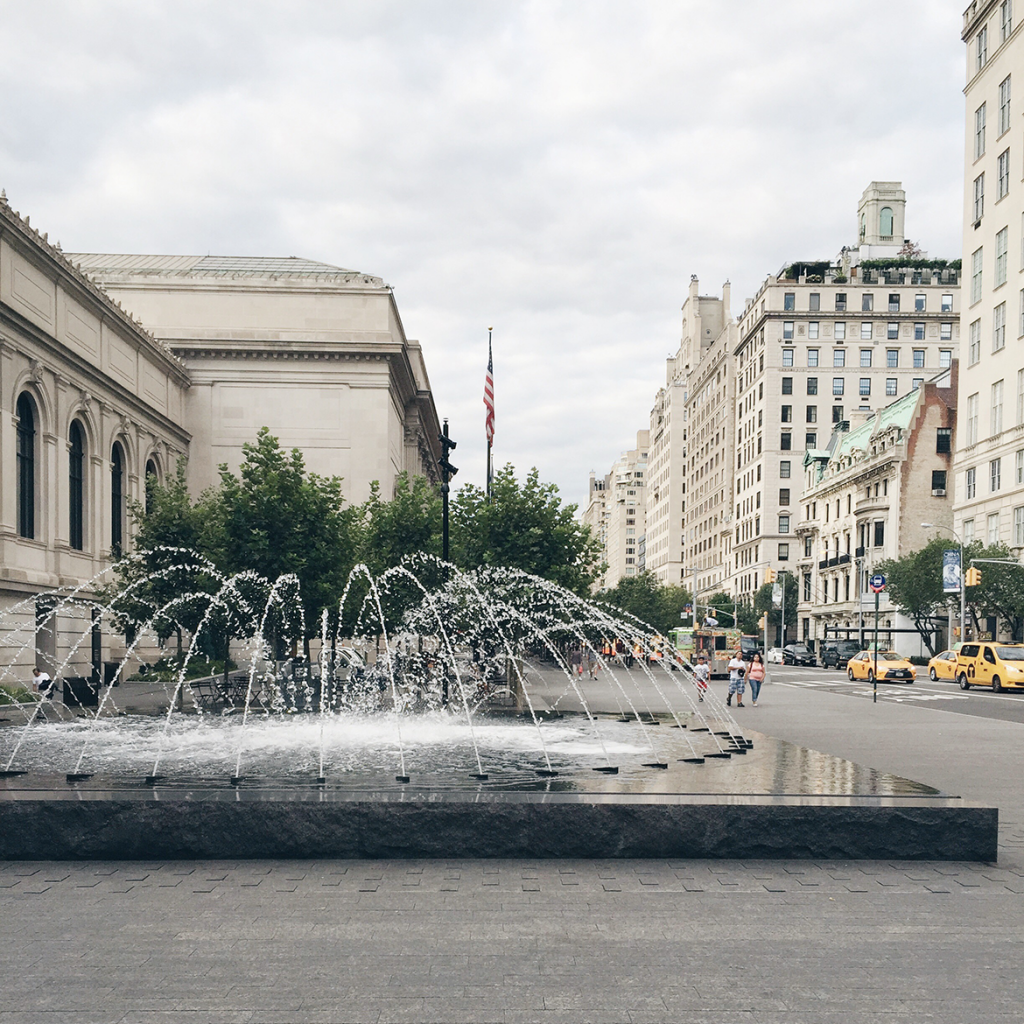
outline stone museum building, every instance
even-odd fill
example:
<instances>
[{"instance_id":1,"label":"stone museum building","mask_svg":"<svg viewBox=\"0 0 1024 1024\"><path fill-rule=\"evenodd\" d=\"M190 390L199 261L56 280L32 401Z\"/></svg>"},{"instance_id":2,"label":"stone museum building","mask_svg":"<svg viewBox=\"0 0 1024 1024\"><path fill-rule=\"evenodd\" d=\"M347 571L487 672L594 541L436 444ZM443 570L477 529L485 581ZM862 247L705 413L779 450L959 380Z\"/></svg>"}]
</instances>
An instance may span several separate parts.
<instances>
[{"instance_id":1,"label":"stone museum building","mask_svg":"<svg viewBox=\"0 0 1024 1024\"><path fill-rule=\"evenodd\" d=\"M377 277L299 258L68 255L35 229L0 196L0 637L16 646L4 681L26 683L35 660L52 675L87 676L123 654L122 638L103 635L91 625L92 602L115 555L132 544L128 502L144 500L147 475L163 480L185 457L190 487L196 493L217 482L218 465L240 466L243 446L265 425L288 447L299 447L311 471L341 477L347 501L364 501L375 479L387 496L401 471L438 480L439 426L421 346L406 337L392 291ZM57 605L36 595L61 589Z\"/></svg>"}]
</instances>

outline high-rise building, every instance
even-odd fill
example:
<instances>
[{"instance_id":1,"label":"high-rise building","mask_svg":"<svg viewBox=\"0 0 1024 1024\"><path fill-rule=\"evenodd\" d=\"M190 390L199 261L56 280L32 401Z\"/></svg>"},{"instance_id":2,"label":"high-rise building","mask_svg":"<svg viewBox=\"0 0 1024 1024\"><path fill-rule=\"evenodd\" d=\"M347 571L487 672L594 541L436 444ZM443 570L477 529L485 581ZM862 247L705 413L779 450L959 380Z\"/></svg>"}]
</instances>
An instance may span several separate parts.
<instances>
[{"instance_id":1,"label":"high-rise building","mask_svg":"<svg viewBox=\"0 0 1024 1024\"><path fill-rule=\"evenodd\" d=\"M740 317L736 350L736 452L731 576L734 595L750 601L764 580L765 568L792 571L798 551L794 528L799 517L805 455L823 449L835 427L857 416L882 408L951 365L959 346L959 261L931 260L904 237L905 194L898 182L871 182L861 198L857 213L858 245L843 248L835 260L794 262L766 279Z\"/></svg>"},{"instance_id":2,"label":"high-rise building","mask_svg":"<svg viewBox=\"0 0 1024 1024\"><path fill-rule=\"evenodd\" d=\"M602 555L607 567L603 575L595 584L595 590L613 588L622 578L637 575L640 571L638 543L644 535L646 518L645 497L649 434L647 430L637 431L636 448L623 453L603 479L597 479L593 471L590 476L590 501L583 519L602 543Z\"/></svg>"},{"instance_id":3,"label":"high-rise building","mask_svg":"<svg viewBox=\"0 0 1024 1024\"><path fill-rule=\"evenodd\" d=\"M724 432L730 409L726 392L727 362L719 357L729 347L723 336L730 324L729 301L730 285L724 284L722 298L699 295L699 281L694 274L682 310L681 342L676 354L666 360L666 385L658 391L651 414L647 496L647 525L645 539L645 566L667 584L682 584L694 573L698 549L703 562L703 579L708 580L717 572L711 554L721 550L721 542L711 542L721 524L723 497L724 458L727 453ZM695 448L691 444L687 415L699 411L701 439ZM690 403L690 389L699 379L703 397L698 406ZM691 503L688 488L695 483L700 496Z\"/></svg>"},{"instance_id":4,"label":"high-rise building","mask_svg":"<svg viewBox=\"0 0 1024 1024\"><path fill-rule=\"evenodd\" d=\"M1020 183L1020 135L1012 132L1011 93L1015 75L1018 89L1024 88L1024 34L1014 22L1011 0L976 0L964 12L962 39L967 44L966 137L963 262L969 286L968 299L963 302L963 330L969 345L962 351L959 381L960 428L956 440L954 529L964 542L1004 543L1016 549L1024 549L1024 363L1020 339L1024 337L1024 280L1010 281L1010 266L1018 264L1018 278L1024 270L1024 188Z\"/></svg>"}]
</instances>

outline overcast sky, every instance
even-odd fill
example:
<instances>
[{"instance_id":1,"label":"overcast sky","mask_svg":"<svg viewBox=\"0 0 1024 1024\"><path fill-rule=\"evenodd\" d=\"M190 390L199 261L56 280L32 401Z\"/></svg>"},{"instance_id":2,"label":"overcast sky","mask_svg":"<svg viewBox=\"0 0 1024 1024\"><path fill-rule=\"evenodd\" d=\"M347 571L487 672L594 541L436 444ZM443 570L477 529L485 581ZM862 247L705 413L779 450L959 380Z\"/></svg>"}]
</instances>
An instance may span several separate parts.
<instances>
[{"instance_id":1,"label":"overcast sky","mask_svg":"<svg viewBox=\"0 0 1024 1024\"><path fill-rule=\"evenodd\" d=\"M732 279L734 316L766 275L795 258L828 258L854 239L856 202L870 179L902 180L908 196L907 233L933 256L960 256L964 51L959 35L964 0L864 0L843 4L804 0L622 0L266 2L0 0L5 59L0 64L0 181L14 206L70 251L300 255L379 275L393 286L408 335L422 340L439 413L450 418L463 480L482 482L484 459L482 390L488 325L495 326L496 461L536 467L572 501L584 502L591 468L602 474L647 423L652 400L679 340L679 311L692 273L706 295Z\"/></svg>"}]
</instances>

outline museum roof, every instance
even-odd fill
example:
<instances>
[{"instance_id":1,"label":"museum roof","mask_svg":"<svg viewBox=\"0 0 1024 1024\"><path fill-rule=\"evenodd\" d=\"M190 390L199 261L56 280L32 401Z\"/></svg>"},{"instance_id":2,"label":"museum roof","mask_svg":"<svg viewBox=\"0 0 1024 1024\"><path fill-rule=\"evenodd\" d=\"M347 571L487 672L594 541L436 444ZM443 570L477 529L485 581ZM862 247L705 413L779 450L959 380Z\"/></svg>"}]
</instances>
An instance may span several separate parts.
<instances>
[{"instance_id":1,"label":"museum roof","mask_svg":"<svg viewBox=\"0 0 1024 1024\"><path fill-rule=\"evenodd\" d=\"M378 283L379 279L352 270L321 262L297 257L243 256L219 256L74 253L69 255L86 273L94 275L122 275L156 277L188 277L313 278L362 277L365 283Z\"/></svg>"}]
</instances>

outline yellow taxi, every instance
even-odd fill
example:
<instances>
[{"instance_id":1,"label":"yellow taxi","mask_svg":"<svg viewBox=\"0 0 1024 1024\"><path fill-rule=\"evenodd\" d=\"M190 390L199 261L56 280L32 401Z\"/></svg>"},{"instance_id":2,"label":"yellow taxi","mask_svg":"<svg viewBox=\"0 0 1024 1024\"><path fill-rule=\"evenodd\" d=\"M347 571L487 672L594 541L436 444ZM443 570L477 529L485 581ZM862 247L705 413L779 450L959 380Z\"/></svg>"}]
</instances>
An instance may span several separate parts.
<instances>
[{"instance_id":1,"label":"yellow taxi","mask_svg":"<svg viewBox=\"0 0 1024 1024\"><path fill-rule=\"evenodd\" d=\"M933 681L944 680L956 681L957 676L957 652L953 650L944 650L928 661L929 678Z\"/></svg>"},{"instance_id":2,"label":"yellow taxi","mask_svg":"<svg viewBox=\"0 0 1024 1024\"><path fill-rule=\"evenodd\" d=\"M877 655L877 677L879 681L896 681L913 683L916 677L916 671L913 665L895 651L880 651ZM847 662L847 673L850 680L864 680L874 683L876 658L874 649L860 652Z\"/></svg>"},{"instance_id":3,"label":"yellow taxi","mask_svg":"<svg viewBox=\"0 0 1024 1024\"><path fill-rule=\"evenodd\" d=\"M967 690L974 686L989 686L994 693L1009 688L1024 688L1024 644L983 642L979 643L963 643L957 653L957 679L961 689Z\"/></svg>"}]
</instances>

